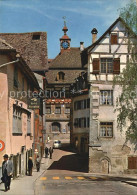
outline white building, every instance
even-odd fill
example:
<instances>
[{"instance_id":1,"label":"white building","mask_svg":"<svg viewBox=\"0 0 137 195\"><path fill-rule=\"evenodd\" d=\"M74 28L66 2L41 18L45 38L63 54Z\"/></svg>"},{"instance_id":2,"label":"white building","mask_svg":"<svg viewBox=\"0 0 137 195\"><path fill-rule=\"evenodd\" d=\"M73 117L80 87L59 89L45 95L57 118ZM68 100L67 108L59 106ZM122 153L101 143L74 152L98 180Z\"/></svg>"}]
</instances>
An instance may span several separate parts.
<instances>
[{"instance_id":1,"label":"white building","mask_svg":"<svg viewBox=\"0 0 137 195\"><path fill-rule=\"evenodd\" d=\"M134 150L134 145L125 142L126 140L125 131L121 132L117 127L117 114L119 113L114 112L116 105L116 100L119 95L121 90L119 85L113 88L113 80L115 75L122 73L123 68L125 68L127 62L130 55L128 52L128 30L125 25L121 18L118 18L96 42L97 29L92 30L93 41L94 43L83 52L88 52L88 78L90 85L90 124L89 147L89 172L112 173L122 173L126 172L131 169L137 170L137 151Z\"/></svg>"}]
</instances>

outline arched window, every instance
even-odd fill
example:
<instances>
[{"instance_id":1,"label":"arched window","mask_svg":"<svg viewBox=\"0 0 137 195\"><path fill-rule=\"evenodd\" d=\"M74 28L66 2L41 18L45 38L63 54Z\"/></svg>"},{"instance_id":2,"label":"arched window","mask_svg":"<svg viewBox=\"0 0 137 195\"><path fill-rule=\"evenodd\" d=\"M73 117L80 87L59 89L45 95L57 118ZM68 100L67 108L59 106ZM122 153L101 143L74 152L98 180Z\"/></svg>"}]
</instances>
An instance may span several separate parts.
<instances>
[{"instance_id":1,"label":"arched window","mask_svg":"<svg viewBox=\"0 0 137 195\"><path fill-rule=\"evenodd\" d=\"M62 80L64 80L65 74L64 72L58 72L57 75L57 81Z\"/></svg>"},{"instance_id":2,"label":"arched window","mask_svg":"<svg viewBox=\"0 0 137 195\"><path fill-rule=\"evenodd\" d=\"M61 128L60 123L56 122L53 122L52 125L52 132L60 132L61 130Z\"/></svg>"}]
</instances>

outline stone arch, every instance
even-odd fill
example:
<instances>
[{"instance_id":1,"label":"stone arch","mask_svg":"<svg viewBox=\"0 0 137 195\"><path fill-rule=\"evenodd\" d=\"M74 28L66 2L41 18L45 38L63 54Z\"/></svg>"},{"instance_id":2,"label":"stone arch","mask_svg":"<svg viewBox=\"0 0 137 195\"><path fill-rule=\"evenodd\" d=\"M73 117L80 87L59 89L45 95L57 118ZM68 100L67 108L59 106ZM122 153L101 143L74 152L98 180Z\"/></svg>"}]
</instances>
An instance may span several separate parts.
<instances>
[{"instance_id":1,"label":"stone arch","mask_svg":"<svg viewBox=\"0 0 137 195\"><path fill-rule=\"evenodd\" d=\"M59 122L53 122L52 125L52 132L61 132L61 126Z\"/></svg>"}]
</instances>

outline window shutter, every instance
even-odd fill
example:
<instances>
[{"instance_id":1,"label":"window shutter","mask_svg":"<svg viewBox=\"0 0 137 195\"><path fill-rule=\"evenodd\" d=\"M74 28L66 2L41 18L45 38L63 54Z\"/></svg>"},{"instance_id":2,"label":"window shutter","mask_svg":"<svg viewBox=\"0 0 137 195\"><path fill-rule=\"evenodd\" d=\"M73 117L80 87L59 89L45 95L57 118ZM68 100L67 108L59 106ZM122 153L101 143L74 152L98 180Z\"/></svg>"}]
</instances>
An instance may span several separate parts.
<instances>
[{"instance_id":1,"label":"window shutter","mask_svg":"<svg viewBox=\"0 0 137 195\"><path fill-rule=\"evenodd\" d=\"M115 58L113 61L113 73L116 74L120 74L120 58Z\"/></svg>"},{"instance_id":2,"label":"window shutter","mask_svg":"<svg viewBox=\"0 0 137 195\"><path fill-rule=\"evenodd\" d=\"M99 74L99 59L98 58L94 58L93 61L92 65L93 63L93 74Z\"/></svg>"},{"instance_id":3,"label":"window shutter","mask_svg":"<svg viewBox=\"0 0 137 195\"><path fill-rule=\"evenodd\" d=\"M114 44L118 44L118 39L117 34L111 34L111 44L113 45Z\"/></svg>"}]
</instances>

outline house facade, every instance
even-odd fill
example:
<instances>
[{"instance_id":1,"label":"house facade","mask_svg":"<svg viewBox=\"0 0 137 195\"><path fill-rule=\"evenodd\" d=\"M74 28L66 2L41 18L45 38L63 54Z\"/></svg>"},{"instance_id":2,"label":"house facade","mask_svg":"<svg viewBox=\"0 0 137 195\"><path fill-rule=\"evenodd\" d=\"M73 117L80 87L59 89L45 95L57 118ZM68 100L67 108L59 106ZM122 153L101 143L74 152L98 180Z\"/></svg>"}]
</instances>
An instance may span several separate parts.
<instances>
[{"instance_id":1,"label":"house facade","mask_svg":"<svg viewBox=\"0 0 137 195\"><path fill-rule=\"evenodd\" d=\"M117 112L115 112L116 106L116 102L121 92L121 89L119 85L115 85L113 88L113 80L115 75L121 74L127 63L130 57L128 42L128 29L122 19L118 18L100 38L87 48L88 56L88 79L90 86L90 123L89 146L89 172L96 173L94 172L105 173L123 173L129 171L132 163L132 170L137 170L137 164L135 163L137 159L137 151L133 149L135 149L135 145L130 143L131 142L126 142L126 138L125 131L126 129L121 132L117 126ZM92 33L95 39L97 33L97 29L93 29Z\"/></svg>"},{"instance_id":2,"label":"house facade","mask_svg":"<svg viewBox=\"0 0 137 195\"><path fill-rule=\"evenodd\" d=\"M9 155L13 162L14 166L14 177L26 174L27 170L27 166L28 156L32 156L33 140L34 136L35 128L34 122L35 116L34 110L28 108L28 104L29 92L39 91L39 86L35 76L31 70L23 59L12 46L5 42L4 40L0 39L0 57L1 61L0 62L0 95L1 93L0 102L0 127L1 131L0 136L0 168L3 160L3 156L5 153Z\"/></svg>"},{"instance_id":3,"label":"house facade","mask_svg":"<svg viewBox=\"0 0 137 195\"><path fill-rule=\"evenodd\" d=\"M85 73L81 73L73 84L70 89L72 98L71 111L72 111L70 123L71 127L71 143L78 153L84 154L88 153L89 159L89 166L88 170L92 173L100 173L104 174L113 173L132 173L137 171L137 152L134 144L126 140L126 126L122 132L118 129L117 124L117 118L118 112L114 110L116 110L116 103L120 94L121 94L122 90L118 84L114 86L113 81L115 76L121 74L132 54L129 52L128 35L129 30L127 26L120 17L119 17L97 41L97 35L98 31L95 28L91 31L93 44L82 51L82 55L84 58L88 54L88 67L87 72L85 69ZM86 107L86 100L88 100L88 107ZM87 143L86 141L88 137L89 138ZM87 74L87 77L83 76ZM89 85L85 85L86 82ZM88 142L88 150L87 148L87 144Z\"/></svg>"},{"instance_id":4,"label":"house facade","mask_svg":"<svg viewBox=\"0 0 137 195\"><path fill-rule=\"evenodd\" d=\"M0 33L0 38L1 38L11 45L12 45L12 47L16 49L16 51L20 53L20 54L27 64L31 70L32 71L33 71L41 89L41 91L45 90L45 84L44 80L45 78L45 73L48 69L48 65L47 42L47 33L45 32L30 32L28 33ZM45 117L45 113L43 113L45 110L45 103L43 100L43 96L41 96L41 103L40 110L38 109L34 111L36 111L35 124L36 129L35 130L35 135L36 133L35 139L34 150L38 151L41 155L42 148L44 148L45 141L46 137Z\"/></svg>"},{"instance_id":5,"label":"house facade","mask_svg":"<svg viewBox=\"0 0 137 195\"><path fill-rule=\"evenodd\" d=\"M77 78L74 84L72 85L71 86L70 92L72 97L71 109L70 124L71 129L70 134L70 141L71 145L78 153L88 155L89 143L89 134L90 116L90 103L89 90L89 86L87 80L87 72L81 72L81 74Z\"/></svg>"},{"instance_id":6,"label":"house facade","mask_svg":"<svg viewBox=\"0 0 137 195\"><path fill-rule=\"evenodd\" d=\"M69 89L72 83L75 82L75 78L79 75L82 70L85 70L84 63L86 63L82 61L81 50L83 49L82 44L81 42L81 46L78 48L71 47L71 40L67 34L68 29L65 23L64 26L62 30L64 34L60 39L60 52L54 59L50 60L49 67L49 69L45 76L46 82L46 87L47 95L46 93L47 98L46 103L46 136L48 139L52 139L54 140L58 139L62 141L69 141L70 137L70 117L71 113L70 106L71 100L70 93Z\"/></svg>"}]
</instances>

